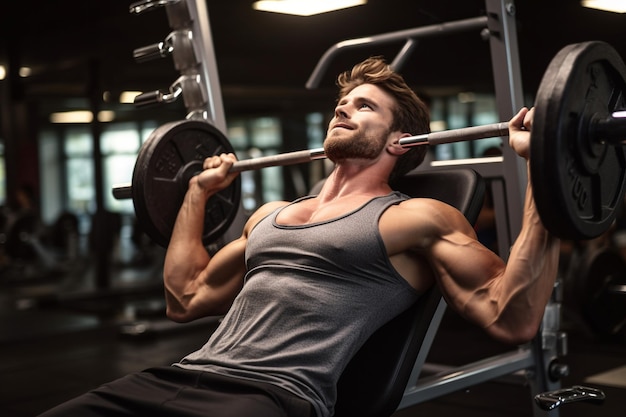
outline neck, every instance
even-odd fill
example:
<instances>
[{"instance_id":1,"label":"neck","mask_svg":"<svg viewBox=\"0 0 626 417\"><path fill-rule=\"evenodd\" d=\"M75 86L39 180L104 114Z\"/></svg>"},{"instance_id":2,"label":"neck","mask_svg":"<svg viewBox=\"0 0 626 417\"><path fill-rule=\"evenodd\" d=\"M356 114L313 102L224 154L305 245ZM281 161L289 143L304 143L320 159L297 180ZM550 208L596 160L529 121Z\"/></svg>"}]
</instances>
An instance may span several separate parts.
<instances>
[{"instance_id":1,"label":"neck","mask_svg":"<svg viewBox=\"0 0 626 417\"><path fill-rule=\"evenodd\" d=\"M374 196L385 195L392 191L388 183L388 173L381 170L375 165L365 168L351 164L337 164L337 165L326 181L319 195L323 202L343 197L360 195L363 196Z\"/></svg>"}]
</instances>

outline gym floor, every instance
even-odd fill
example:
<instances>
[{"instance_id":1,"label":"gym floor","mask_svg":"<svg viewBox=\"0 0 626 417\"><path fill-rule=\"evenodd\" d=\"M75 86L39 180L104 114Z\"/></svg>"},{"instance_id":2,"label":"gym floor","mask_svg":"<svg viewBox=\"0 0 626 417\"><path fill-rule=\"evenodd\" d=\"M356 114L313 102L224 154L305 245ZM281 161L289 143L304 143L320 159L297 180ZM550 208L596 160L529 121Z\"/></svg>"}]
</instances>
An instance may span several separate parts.
<instances>
[{"instance_id":1,"label":"gym floor","mask_svg":"<svg viewBox=\"0 0 626 417\"><path fill-rule=\"evenodd\" d=\"M113 267L111 272L115 277L111 291L94 293L83 289L63 297L61 303L54 295L61 288L69 286L72 278L66 277L28 282L2 282L0 293L0 415L10 417L32 416L105 382L148 367L169 364L202 345L217 323L217 319L211 318L185 325L172 324L163 319L162 291L159 284L160 268L148 265L122 268ZM604 404L573 403L560 408L560 415L567 417L596 415L604 417L622 417L626 408L626 338L622 335L606 339L591 334L580 321L566 311L563 322L568 335L568 353L562 360L570 366L570 375L561 380L564 387L580 384L602 389L607 396ZM397 417L424 416L444 417L461 415L465 417L532 416L534 407L528 386L498 379L396 412ZM512 349L495 342L449 311L445 317L434 343L428 362L451 365L458 365ZM83 272L93 278L93 272L88 269ZM146 329L140 325L145 322L151 325Z\"/></svg>"}]
</instances>

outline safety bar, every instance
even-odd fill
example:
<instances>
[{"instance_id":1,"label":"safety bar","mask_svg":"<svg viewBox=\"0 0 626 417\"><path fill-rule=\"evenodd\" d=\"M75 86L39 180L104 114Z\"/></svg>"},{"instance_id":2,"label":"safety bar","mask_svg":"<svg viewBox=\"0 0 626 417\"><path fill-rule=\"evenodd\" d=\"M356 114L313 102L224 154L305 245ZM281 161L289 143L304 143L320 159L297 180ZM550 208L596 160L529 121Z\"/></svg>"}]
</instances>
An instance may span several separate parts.
<instances>
[{"instance_id":1,"label":"safety bar","mask_svg":"<svg viewBox=\"0 0 626 417\"><path fill-rule=\"evenodd\" d=\"M306 84L306 88L310 89L314 89L318 87L324 74L333 58L342 51L347 50L360 48L367 46L384 44L404 40L408 40L394 61L396 71L398 66L410 51L412 51L415 45L411 40L416 38L441 35L448 32L453 33L467 31L474 29L483 28L487 28L488 16L477 17L438 24L403 30L372 36L342 41L332 46L324 53L313 71Z\"/></svg>"},{"instance_id":2,"label":"safety bar","mask_svg":"<svg viewBox=\"0 0 626 417\"><path fill-rule=\"evenodd\" d=\"M468 387L514 373L514 372L530 368L535 364L532 352L528 347L519 350L506 353L482 360L477 361L467 365L455 368L449 372L444 372L418 379L417 383L411 387L407 387L398 409L402 409L406 407L434 399Z\"/></svg>"}]
</instances>

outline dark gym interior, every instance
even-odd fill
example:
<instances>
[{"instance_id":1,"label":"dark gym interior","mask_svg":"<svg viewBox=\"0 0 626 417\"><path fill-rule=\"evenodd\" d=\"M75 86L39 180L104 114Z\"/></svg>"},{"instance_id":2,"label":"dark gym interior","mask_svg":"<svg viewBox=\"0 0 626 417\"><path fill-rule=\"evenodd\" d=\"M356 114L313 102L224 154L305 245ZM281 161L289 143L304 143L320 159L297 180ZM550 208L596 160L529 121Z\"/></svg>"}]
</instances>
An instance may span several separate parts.
<instances>
[{"instance_id":1,"label":"dark gym interior","mask_svg":"<svg viewBox=\"0 0 626 417\"><path fill-rule=\"evenodd\" d=\"M123 91L145 92L168 89L180 75L169 57L143 62L133 60L133 50L165 40L170 30L163 9L132 15L128 7L135 2L116 0L37 0L4 4L0 16L0 247L0 415L11 417L32 416L110 380L153 366L168 365L201 346L220 320L216 317L179 325L165 319L161 273L165 249L151 241L138 225L131 201L115 201L110 192L115 183L129 181L140 145L159 125L186 118L183 100L142 108L117 101ZM251 0L206 0L228 136L240 158L317 147L335 102L334 76L368 55L394 56L402 44L394 43L346 53L333 60L317 88L308 90L306 83L322 55L335 44L347 40L479 17L499 4L515 20L517 74L524 104L531 107L546 68L558 50L569 44L596 40L608 43L626 58L625 14L584 8L579 0L526 1L456 0L369 0L365 5L309 17L291 16L253 10ZM578 402L558 408L564 417L618 417L626 410L626 217L620 204L614 226L594 240L562 241L560 331L568 336L559 361L568 367L558 384L563 387L582 385L601 389L607 397L602 404ZM478 31L421 38L400 71L412 87L432 104L434 118L451 128L494 122L498 117L494 69L486 35ZM538 416L527 380L521 371L509 376L496 378L396 411L396 416ZM454 313L446 311L426 361L434 374L439 366L454 367L518 348L498 343ZM323 176L327 165L319 162L244 176L243 207L248 212L271 199L293 199L305 193ZM112 121L96 119L86 123L52 123L51 114L78 110L115 114ZM432 159L487 157L492 141L480 147L441 148ZM606 305L593 304L596 289L607 279L621 289L621 295L609 297Z\"/></svg>"}]
</instances>

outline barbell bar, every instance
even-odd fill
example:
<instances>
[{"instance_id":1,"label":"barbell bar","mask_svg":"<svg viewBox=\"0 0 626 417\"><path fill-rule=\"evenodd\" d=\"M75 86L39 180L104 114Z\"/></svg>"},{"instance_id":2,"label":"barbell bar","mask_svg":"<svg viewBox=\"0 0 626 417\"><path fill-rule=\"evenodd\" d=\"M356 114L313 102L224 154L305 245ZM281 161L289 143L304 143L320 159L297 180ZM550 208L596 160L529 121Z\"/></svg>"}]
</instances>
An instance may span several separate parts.
<instances>
[{"instance_id":1,"label":"barbell bar","mask_svg":"<svg viewBox=\"0 0 626 417\"><path fill-rule=\"evenodd\" d=\"M434 145L503 136L508 136L508 122L500 122L491 124L447 130L401 138L398 143L403 147L408 148L421 145ZM313 149L289 152L237 161L230 167L229 172L239 172L262 169L268 167L293 165L326 158L324 148L315 148ZM113 187L112 193L116 199L127 199L132 198L132 184L120 184Z\"/></svg>"},{"instance_id":2,"label":"barbell bar","mask_svg":"<svg viewBox=\"0 0 626 417\"><path fill-rule=\"evenodd\" d=\"M553 235L566 239L581 240L594 238L608 230L622 204L626 187L626 147L622 146L626 137L626 118L614 116L626 110L626 68L621 58L611 46L603 42L594 41L568 45L553 58L544 75L537 93L531 141L530 171L537 209L544 225ZM206 121L188 119L169 123L156 129L140 149L130 185L120 185L113 188L115 198L132 198L139 224L146 233L159 244L166 247L190 178L202 171L204 158L222 153L234 153L231 144L222 132ZM240 176L232 184L207 201L203 242L209 244L226 231L234 219L240 200ZM435 145L509 135L507 122L428 133L400 139L400 146ZM290 165L325 158L324 149L318 148L238 161L230 168L232 173L274 166Z\"/></svg>"},{"instance_id":3,"label":"barbell bar","mask_svg":"<svg viewBox=\"0 0 626 417\"><path fill-rule=\"evenodd\" d=\"M465 141L469 141L493 137L509 136L508 121L490 124L440 131L401 138L398 143L404 148L408 148L421 145L435 145ZM298 151L236 161L228 172L238 172L261 169L266 167L290 165L309 162L320 159L326 158L325 152L323 148L316 148L308 150Z\"/></svg>"}]
</instances>

